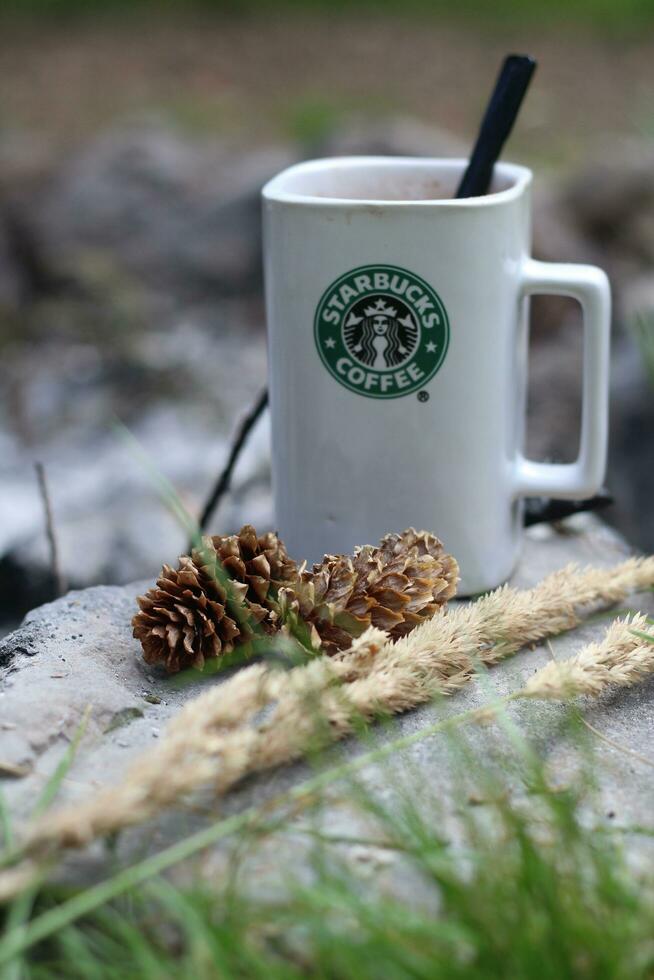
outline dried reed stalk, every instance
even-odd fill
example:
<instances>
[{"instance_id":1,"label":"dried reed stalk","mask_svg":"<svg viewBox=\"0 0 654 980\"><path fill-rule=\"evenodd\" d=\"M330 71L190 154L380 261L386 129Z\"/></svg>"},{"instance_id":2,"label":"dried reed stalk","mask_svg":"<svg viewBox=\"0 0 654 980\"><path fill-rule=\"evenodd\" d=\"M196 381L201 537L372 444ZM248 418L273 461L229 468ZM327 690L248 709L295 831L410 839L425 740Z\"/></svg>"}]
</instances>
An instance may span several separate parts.
<instances>
[{"instance_id":1,"label":"dried reed stalk","mask_svg":"<svg viewBox=\"0 0 654 980\"><path fill-rule=\"evenodd\" d=\"M654 634L651 642L641 635L651 629L645 616L637 614L613 622L606 632L601 642L589 644L573 657L564 661L552 661L536 673L517 696L526 698L564 700L583 695L597 697L613 686L632 686L654 672Z\"/></svg>"},{"instance_id":2,"label":"dried reed stalk","mask_svg":"<svg viewBox=\"0 0 654 980\"><path fill-rule=\"evenodd\" d=\"M166 738L136 761L120 784L40 818L28 833L21 854L52 857L65 848L83 846L97 838L144 821L203 786L212 785L217 796L225 793L244 776L301 757L313 746L346 737L361 719L368 721L383 713L398 713L430 700L436 693L451 695L467 683L480 662L489 667L528 644L577 626L590 611L622 600L629 592L654 586L654 557L629 560L612 568L578 570L572 565L552 575L531 590L503 587L470 605L456 607L431 619L394 644L380 630L370 629L338 658L320 658L286 673L256 664L187 703L169 726ZM255 714L273 701L274 706L265 721L257 722Z\"/></svg>"}]
</instances>

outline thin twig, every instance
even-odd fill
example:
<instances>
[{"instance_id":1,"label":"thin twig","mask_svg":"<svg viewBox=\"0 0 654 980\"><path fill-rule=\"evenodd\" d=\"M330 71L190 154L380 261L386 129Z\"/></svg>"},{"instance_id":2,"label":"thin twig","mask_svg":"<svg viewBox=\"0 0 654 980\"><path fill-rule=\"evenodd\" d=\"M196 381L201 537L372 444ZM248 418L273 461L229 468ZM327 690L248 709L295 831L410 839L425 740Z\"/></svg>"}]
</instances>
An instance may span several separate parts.
<instances>
[{"instance_id":1,"label":"thin twig","mask_svg":"<svg viewBox=\"0 0 654 980\"><path fill-rule=\"evenodd\" d=\"M580 720L586 728L602 741L617 751L633 758L640 762L654 768L654 761L638 752L623 745L610 738L601 732L590 723L583 716Z\"/></svg>"},{"instance_id":2,"label":"thin twig","mask_svg":"<svg viewBox=\"0 0 654 980\"><path fill-rule=\"evenodd\" d=\"M654 761L639 753L619 743L607 736L590 723L587 719L582 716L580 720L585 727L600 740L614 749L626 755L630 756L644 764L654 768ZM550 640L548 640L547 645L552 661L557 660Z\"/></svg>"},{"instance_id":3,"label":"thin twig","mask_svg":"<svg viewBox=\"0 0 654 980\"><path fill-rule=\"evenodd\" d=\"M35 465L39 490L42 500L45 518L45 523L50 555L50 562L55 591L57 597L64 595L67 590L67 583L60 564L58 547L54 524L53 514L44 465L37 461Z\"/></svg>"},{"instance_id":4,"label":"thin twig","mask_svg":"<svg viewBox=\"0 0 654 980\"><path fill-rule=\"evenodd\" d=\"M268 390L264 389L248 412L241 421L233 439L229 456L225 466L219 476L203 508L199 521L200 530L205 531L213 514L217 508L222 498L229 489L233 472L251 431L268 405Z\"/></svg>"}]
</instances>

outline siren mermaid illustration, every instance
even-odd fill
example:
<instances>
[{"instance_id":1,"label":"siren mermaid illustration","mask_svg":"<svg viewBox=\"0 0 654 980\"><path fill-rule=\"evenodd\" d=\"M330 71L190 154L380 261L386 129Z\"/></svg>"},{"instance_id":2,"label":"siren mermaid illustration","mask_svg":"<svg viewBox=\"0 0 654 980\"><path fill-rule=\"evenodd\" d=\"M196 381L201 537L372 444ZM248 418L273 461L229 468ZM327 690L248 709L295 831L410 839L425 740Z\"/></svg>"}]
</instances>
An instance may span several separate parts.
<instances>
[{"instance_id":1,"label":"siren mermaid illustration","mask_svg":"<svg viewBox=\"0 0 654 980\"><path fill-rule=\"evenodd\" d=\"M361 304L355 304L345 323L343 333L346 346L350 353L361 363L376 370L387 370L403 364L415 351L418 341L418 328L408 308L402 303L405 316L400 316L397 309L380 297L374 304L357 310Z\"/></svg>"}]
</instances>

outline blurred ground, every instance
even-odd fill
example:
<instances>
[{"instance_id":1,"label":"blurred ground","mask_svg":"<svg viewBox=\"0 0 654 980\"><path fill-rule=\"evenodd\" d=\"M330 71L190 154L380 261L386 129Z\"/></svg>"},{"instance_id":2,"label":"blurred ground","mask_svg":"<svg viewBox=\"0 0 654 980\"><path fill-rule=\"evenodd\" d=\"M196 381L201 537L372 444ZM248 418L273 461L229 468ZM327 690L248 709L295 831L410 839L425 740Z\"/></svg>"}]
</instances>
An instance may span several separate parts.
<instances>
[{"instance_id":1,"label":"blurred ground","mask_svg":"<svg viewBox=\"0 0 654 980\"><path fill-rule=\"evenodd\" d=\"M469 143L478 123L480 109L502 56L509 50L532 51L540 61L539 78L525 106L512 145L513 157L532 164L567 167L604 153L610 142L654 133L654 109L651 90L654 35L651 28L616 30L615 25L561 22L522 24L470 19L459 22L414 12L409 15L336 10L333 14L283 10L279 13L215 17L195 13L183 19L158 11L107 18L44 24L14 23L3 30L0 76L3 125L42 138L49 152L67 151L94 132L126 117L159 110L190 131L237 135L248 145L282 137L312 139L352 112L371 118L406 114L451 131Z\"/></svg>"},{"instance_id":2,"label":"blurred ground","mask_svg":"<svg viewBox=\"0 0 654 980\"><path fill-rule=\"evenodd\" d=\"M233 423L265 382L265 340L261 292L258 192L267 178L292 161L315 154L373 152L447 155L467 152L501 57L509 50L527 50L539 59L539 70L506 156L537 168L535 251L543 259L598 262L611 273L616 296L611 484L619 503L611 518L642 548L654 548L654 391L631 327L638 313L654 332L654 35L651 25L555 22L528 24L391 12L263 12L240 15L176 14L151 7L146 11L90 17L4 19L0 40L0 529L0 619L13 617L50 596L51 583L32 461L42 459L48 472L65 570L75 586L150 577L184 547L184 536L158 503L148 474L116 432L115 419L125 422L196 513L223 461ZM569 458L576 450L580 363L577 314L569 303L537 303L534 311L530 451L543 458ZM235 492L216 517L213 530L229 531L246 519L264 526L271 521L266 423L260 426L237 473Z\"/></svg>"}]
</instances>

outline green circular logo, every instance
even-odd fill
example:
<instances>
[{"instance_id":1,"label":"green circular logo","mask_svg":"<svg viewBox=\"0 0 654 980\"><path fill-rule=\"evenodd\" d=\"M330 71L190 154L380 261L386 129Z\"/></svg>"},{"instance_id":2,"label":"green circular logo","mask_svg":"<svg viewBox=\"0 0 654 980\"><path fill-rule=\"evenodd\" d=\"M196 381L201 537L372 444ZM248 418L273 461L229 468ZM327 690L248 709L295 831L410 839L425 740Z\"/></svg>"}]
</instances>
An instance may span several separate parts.
<instances>
[{"instance_id":1,"label":"green circular logo","mask_svg":"<svg viewBox=\"0 0 654 980\"><path fill-rule=\"evenodd\" d=\"M315 343L323 363L336 380L350 390L367 397L388 398L402 397L420 389L433 377L443 363L449 343L449 322L443 303L432 287L417 275L399 267L384 265L370 265L355 269L341 276L324 293L317 307L314 324Z\"/></svg>"}]
</instances>

